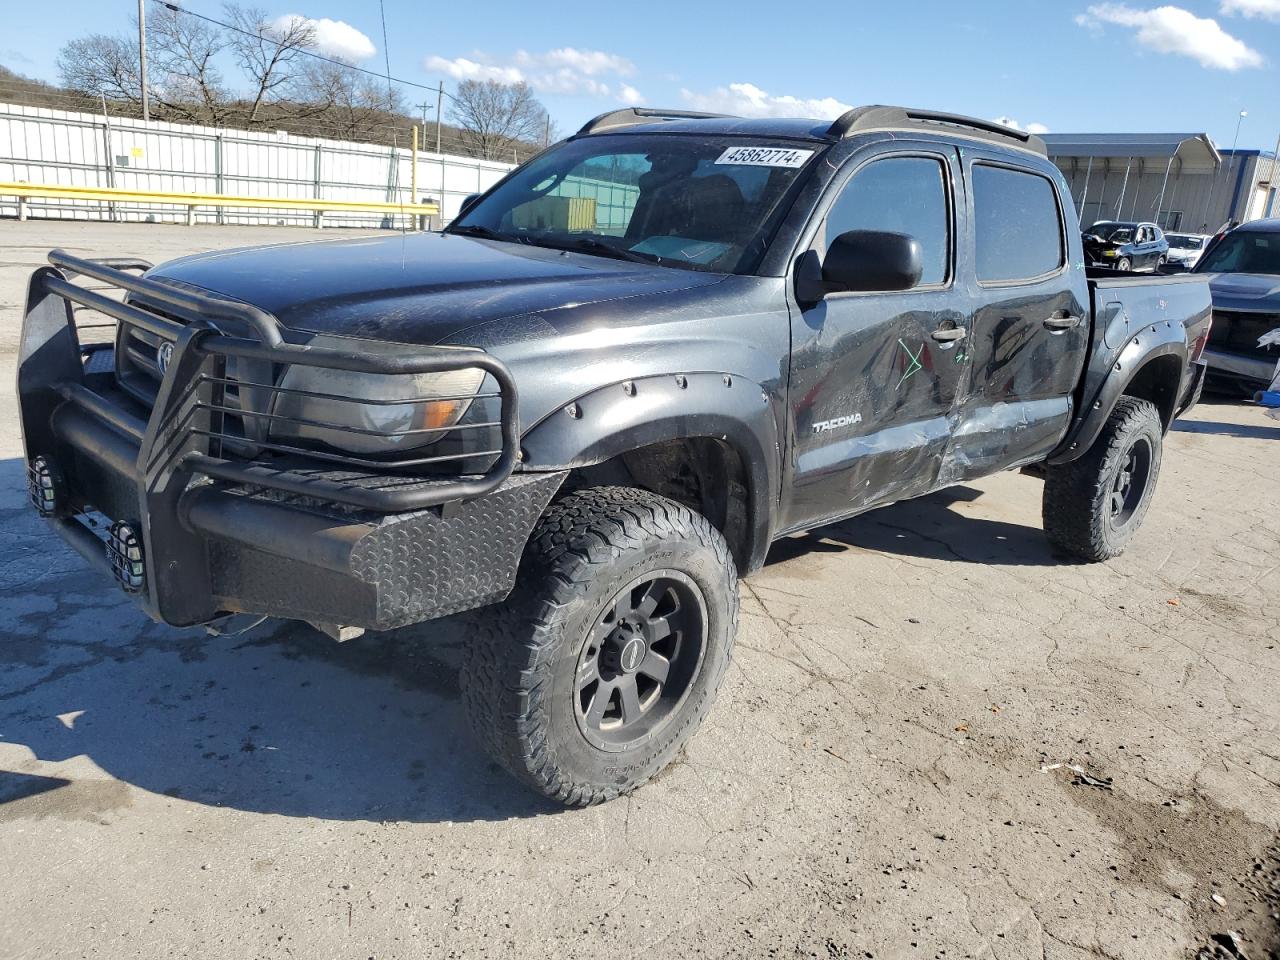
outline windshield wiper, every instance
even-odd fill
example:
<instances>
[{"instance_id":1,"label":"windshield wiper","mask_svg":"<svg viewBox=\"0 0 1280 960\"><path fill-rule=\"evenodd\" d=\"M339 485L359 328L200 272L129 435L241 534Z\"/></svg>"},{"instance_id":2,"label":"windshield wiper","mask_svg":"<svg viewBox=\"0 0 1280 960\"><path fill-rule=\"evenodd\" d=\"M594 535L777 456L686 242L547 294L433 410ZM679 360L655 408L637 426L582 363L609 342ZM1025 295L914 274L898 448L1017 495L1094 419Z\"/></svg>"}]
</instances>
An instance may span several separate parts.
<instances>
[{"instance_id":1,"label":"windshield wiper","mask_svg":"<svg viewBox=\"0 0 1280 960\"><path fill-rule=\"evenodd\" d=\"M542 238L543 245L552 246L563 249L597 254L627 261L651 264L660 264L664 259L654 254L646 254L613 245L590 236L576 236L562 239L558 238L550 242L551 238Z\"/></svg>"},{"instance_id":2,"label":"windshield wiper","mask_svg":"<svg viewBox=\"0 0 1280 960\"><path fill-rule=\"evenodd\" d=\"M482 225L466 225L450 228L447 232L453 234L507 242L530 243L527 239L519 236L503 233Z\"/></svg>"}]
</instances>

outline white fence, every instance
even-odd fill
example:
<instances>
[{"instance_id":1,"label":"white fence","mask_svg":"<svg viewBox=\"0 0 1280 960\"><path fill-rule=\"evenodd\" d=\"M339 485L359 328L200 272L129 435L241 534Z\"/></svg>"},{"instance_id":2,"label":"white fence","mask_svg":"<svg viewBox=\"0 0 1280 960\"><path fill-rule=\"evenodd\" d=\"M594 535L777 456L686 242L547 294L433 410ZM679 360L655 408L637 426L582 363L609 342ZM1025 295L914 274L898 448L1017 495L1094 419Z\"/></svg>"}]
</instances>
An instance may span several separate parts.
<instances>
[{"instance_id":1,"label":"white fence","mask_svg":"<svg viewBox=\"0 0 1280 960\"><path fill-rule=\"evenodd\" d=\"M410 143L390 147L297 136L282 132L256 132L109 117L0 103L0 181L125 188L134 190L269 197L404 202L438 201L444 224L452 220L465 196L486 189L513 167L509 164L419 151L417 158L417 198L412 197L412 152ZM89 201L31 200L28 208L32 217L129 221L186 222L186 206L109 204ZM201 209L196 212L196 222L312 224L315 214L291 209ZM377 213L325 213L325 224L352 226L399 226ZM17 200L0 196L0 216L17 216Z\"/></svg>"}]
</instances>

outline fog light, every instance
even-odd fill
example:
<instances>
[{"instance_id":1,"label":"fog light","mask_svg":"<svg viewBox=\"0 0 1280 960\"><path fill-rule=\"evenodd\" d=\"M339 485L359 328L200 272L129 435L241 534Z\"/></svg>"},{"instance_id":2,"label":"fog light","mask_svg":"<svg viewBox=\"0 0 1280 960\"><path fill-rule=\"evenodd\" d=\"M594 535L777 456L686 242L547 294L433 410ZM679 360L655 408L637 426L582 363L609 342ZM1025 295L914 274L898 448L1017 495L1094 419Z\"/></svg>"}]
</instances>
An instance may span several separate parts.
<instances>
[{"instance_id":1,"label":"fog light","mask_svg":"<svg viewBox=\"0 0 1280 960\"><path fill-rule=\"evenodd\" d=\"M106 551L114 576L126 592L135 593L142 590L145 580L145 571L141 538L129 522L117 521L111 525L106 545Z\"/></svg>"},{"instance_id":2,"label":"fog light","mask_svg":"<svg viewBox=\"0 0 1280 960\"><path fill-rule=\"evenodd\" d=\"M29 462L27 470L27 482L29 501L41 517L50 517L60 513L65 501L64 488L60 473L52 463L43 456L37 456Z\"/></svg>"}]
</instances>

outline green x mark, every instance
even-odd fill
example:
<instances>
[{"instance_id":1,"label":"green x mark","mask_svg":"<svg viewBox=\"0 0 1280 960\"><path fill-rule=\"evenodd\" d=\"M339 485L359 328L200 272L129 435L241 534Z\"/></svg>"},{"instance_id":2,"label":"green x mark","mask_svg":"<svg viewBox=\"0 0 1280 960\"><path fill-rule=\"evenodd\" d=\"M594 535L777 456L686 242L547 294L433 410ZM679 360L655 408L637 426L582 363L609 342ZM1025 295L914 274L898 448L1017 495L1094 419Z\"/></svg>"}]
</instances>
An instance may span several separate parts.
<instances>
[{"instance_id":1,"label":"green x mark","mask_svg":"<svg viewBox=\"0 0 1280 960\"><path fill-rule=\"evenodd\" d=\"M913 375L923 369L920 357L923 351L924 343L913 353L909 347L900 339L898 343L905 352L909 359L907 367L903 373L897 386L898 389Z\"/></svg>"}]
</instances>

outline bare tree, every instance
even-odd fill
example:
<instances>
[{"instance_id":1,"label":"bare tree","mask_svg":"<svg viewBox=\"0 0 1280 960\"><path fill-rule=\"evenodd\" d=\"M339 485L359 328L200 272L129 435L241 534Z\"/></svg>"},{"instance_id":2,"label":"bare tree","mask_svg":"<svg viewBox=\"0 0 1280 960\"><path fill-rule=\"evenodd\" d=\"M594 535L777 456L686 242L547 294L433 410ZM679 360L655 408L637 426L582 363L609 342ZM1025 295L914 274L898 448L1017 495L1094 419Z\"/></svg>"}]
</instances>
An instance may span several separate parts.
<instances>
[{"instance_id":1,"label":"bare tree","mask_svg":"<svg viewBox=\"0 0 1280 960\"><path fill-rule=\"evenodd\" d=\"M149 54L153 67L153 97L175 114L194 121L221 124L230 112L230 98L215 59L230 43L222 31L207 22L162 5L156 5L149 24L148 39Z\"/></svg>"},{"instance_id":2,"label":"bare tree","mask_svg":"<svg viewBox=\"0 0 1280 960\"><path fill-rule=\"evenodd\" d=\"M486 159L503 159L514 146L542 142L546 131L547 112L526 83L504 84L491 80L482 81L468 80L459 84L450 109L450 117L463 130L463 137L471 152Z\"/></svg>"},{"instance_id":3,"label":"bare tree","mask_svg":"<svg viewBox=\"0 0 1280 960\"><path fill-rule=\"evenodd\" d=\"M141 86L137 47L124 38L100 34L94 34L67 42L60 51L57 60L57 67L63 84L75 91L133 104L141 103Z\"/></svg>"},{"instance_id":4,"label":"bare tree","mask_svg":"<svg viewBox=\"0 0 1280 960\"><path fill-rule=\"evenodd\" d=\"M381 128L403 121L403 101L398 90L389 91L382 80L357 71L344 64L325 61L311 61L301 72L291 91L296 112L316 111L311 115L322 116L329 128L329 135L340 138L358 140L367 139Z\"/></svg>"},{"instance_id":5,"label":"bare tree","mask_svg":"<svg viewBox=\"0 0 1280 960\"><path fill-rule=\"evenodd\" d=\"M296 77L301 65L296 62L315 45L315 31L311 23L298 16L275 22L270 21L262 10L230 4L224 10L235 31L229 34L229 44L240 66L253 86L248 108L248 122L258 123L263 106L281 100Z\"/></svg>"}]
</instances>

